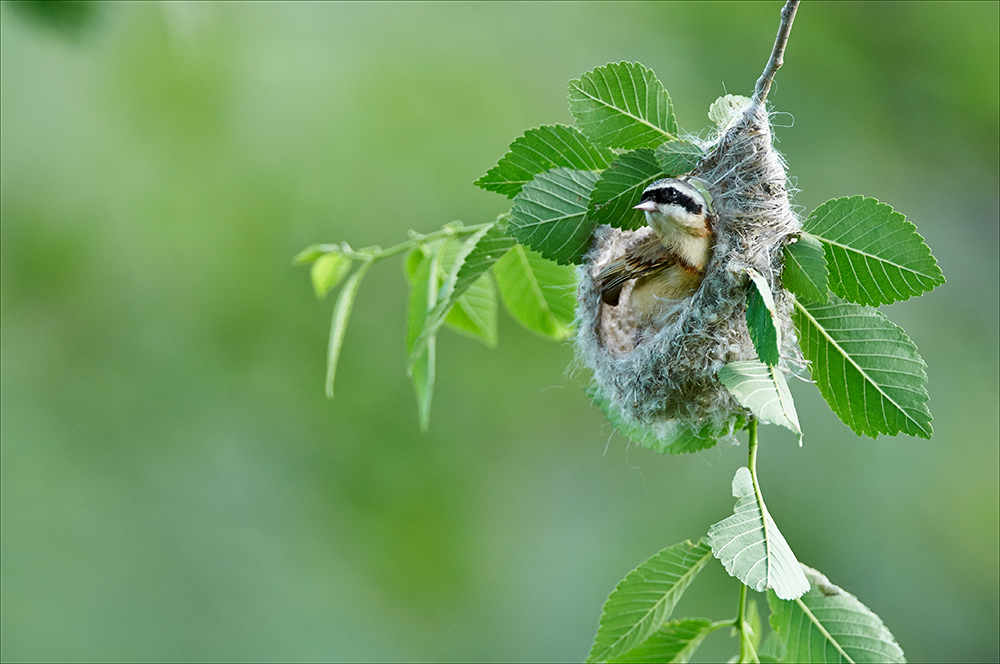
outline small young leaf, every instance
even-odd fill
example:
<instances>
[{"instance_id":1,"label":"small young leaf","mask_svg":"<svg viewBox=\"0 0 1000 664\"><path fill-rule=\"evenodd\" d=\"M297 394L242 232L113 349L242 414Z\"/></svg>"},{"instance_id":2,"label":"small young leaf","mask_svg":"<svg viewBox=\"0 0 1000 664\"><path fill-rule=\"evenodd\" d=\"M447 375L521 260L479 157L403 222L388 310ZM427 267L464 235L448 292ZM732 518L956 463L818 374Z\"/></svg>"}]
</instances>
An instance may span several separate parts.
<instances>
[{"instance_id":1,"label":"small young leaf","mask_svg":"<svg viewBox=\"0 0 1000 664\"><path fill-rule=\"evenodd\" d=\"M718 378L737 400L742 405L749 409L764 422L777 424L791 430L799 436L800 444L802 435L792 397L782 372L776 367L770 367L756 360L732 362L726 365L719 371Z\"/></svg>"},{"instance_id":2,"label":"small young leaf","mask_svg":"<svg viewBox=\"0 0 1000 664\"><path fill-rule=\"evenodd\" d=\"M785 245L783 249L784 258L783 285L801 300L822 303L826 303L828 295L829 273L826 264L826 260L823 246L819 239L808 233L802 232L794 242Z\"/></svg>"},{"instance_id":3,"label":"small young leaf","mask_svg":"<svg viewBox=\"0 0 1000 664\"><path fill-rule=\"evenodd\" d=\"M330 290L334 288L349 271L352 264L352 260L342 254L334 253L327 253L317 258L311 268L311 278L317 298L323 298Z\"/></svg>"},{"instance_id":4,"label":"small young leaf","mask_svg":"<svg viewBox=\"0 0 1000 664\"><path fill-rule=\"evenodd\" d=\"M412 253L419 256L410 279L411 287L409 298L406 337L408 355L413 356L413 347L425 328L429 311L435 302L438 289L438 266L442 244L426 248L420 247ZM436 338L432 333L428 338L423 350L416 357L409 368L417 399L420 425L420 429L427 432L435 374Z\"/></svg>"},{"instance_id":5,"label":"small young leaf","mask_svg":"<svg viewBox=\"0 0 1000 664\"><path fill-rule=\"evenodd\" d=\"M804 223L804 230L816 236L823 243L830 272L830 290L850 302L875 306L903 300L919 295L944 283L945 279L935 259L912 223L889 206L872 198L852 196L827 201L811 213Z\"/></svg>"},{"instance_id":6,"label":"small young leaf","mask_svg":"<svg viewBox=\"0 0 1000 664\"><path fill-rule=\"evenodd\" d=\"M895 639L878 616L854 596L833 584L818 571L802 565L810 584L810 590L800 598L785 602L769 592L768 597L771 610L770 623L785 646L783 661L802 662L905 662L905 656Z\"/></svg>"},{"instance_id":7,"label":"small young leaf","mask_svg":"<svg viewBox=\"0 0 1000 664\"><path fill-rule=\"evenodd\" d=\"M709 421L704 421L698 429L678 420L674 420L658 423L655 428L626 418L595 388L591 387L586 390L587 395L597 404L611 425L625 437L654 452L675 454L692 453L710 448L715 445L718 439L742 427L743 423L742 417L736 417L729 424L717 427Z\"/></svg>"},{"instance_id":8,"label":"small young leaf","mask_svg":"<svg viewBox=\"0 0 1000 664\"><path fill-rule=\"evenodd\" d=\"M471 298L462 302L467 290L515 244L515 240L505 234L503 226L503 215L495 223L476 232L459 245L450 265L449 271L444 277L444 284L439 292L433 308L428 314L423 330L412 346L408 359L411 364L422 351L429 338L437 333L441 325L460 302L463 310L473 306ZM477 298L493 298L492 305L484 300L479 303L485 308L481 313L484 324L489 324L487 319L490 315L487 310L492 306L494 322L490 333L482 329L483 335L478 335L491 347L496 343L495 316L495 297L491 285L481 287L489 290L490 295L481 289ZM455 314L455 319L450 322L459 328L469 332L474 330L463 326L459 317L463 314ZM475 323L469 322L474 327L478 327ZM408 273L412 273L412 268L408 268Z\"/></svg>"},{"instance_id":9,"label":"small young leaf","mask_svg":"<svg viewBox=\"0 0 1000 664\"><path fill-rule=\"evenodd\" d=\"M614 159L615 153L607 148L593 145L576 127L564 125L548 125L528 130L511 144L509 152L492 168L475 182L476 186L513 198L535 175L559 167L581 170L601 171Z\"/></svg>"},{"instance_id":10,"label":"small young leaf","mask_svg":"<svg viewBox=\"0 0 1000 664\"><path fill-rule=\"evenodd\" d=\"M498 305L494 283L486 275L482 275L465 290L456 300L445 320L450 327L480 340L489 348L494 348L497 343L497 313Z\"/></svg>"},{"instance_id":11,"label":"small young leaf","mask_svg":"<svg viewBox=\"0 0 1000 664\"><path fill-rule=\"evenodd\" d=\"M748 288L747 297L746 320L750 337L760 360L765 364L772 367L779 363L781 338L779 322L777 316L777 312L770 287L764 277L751 268L747 268L751 282Z\"/></svg>"},{"instance_id":12,"label":"small young leaf","mask_svg":"<svg viewBox=\"0 0 1000 664\"><path fill-rule=\"evenodd\" d=\"M718 98L712 103L708 112L709 119L713 121L720 130L726 128L732 120L742 115L747 106L752 100L742 96L728 94Z\"/></svg>"},{"instance_id":13,"label":"small young leaf","mask_svg":"<svg viewBox=\"0 0 1000 664\"><path fill-rule=\"evenodd\" d=\"M663 175L651 149L638 149L620 155L601 173L593 189L588 206L588 218L597 224L608 224L621 229L636 230L646 224L643 211L632 208L640 202L644 188Z\"/></svg>"},{"instance_id":14,"label":"small young leaf","mask_svg":"<svg viewBox=\"0 0 1000 664\"><path fill-rule=\"evenodd\" d=\"M689 540L664 549L643 563L624 578L610 595L604 606L597 635L586 662L602 662L628 652L654 634L668 617L687 588L711 557L711 550L703 541L694 546Z\"/></svg>"},{"instance_id":15,"label":"small young leaf","mask_svg":"<svg viewBox=\"0 0 1000 664\"><path fill-rule=\"evenodd\" d=\"M528 329L556 340L563 340L571 334L570 325L574 318L576 275L575 268L559 265L520 245L514 245L494 266L493 270L504 302L511 315Z\"/></svg>"},{"instance_id":16,"label":"small young leaf","mask_svg":"<svg viewBox=\"0 0 1000 664\"><path fill-rule=\"evenodd\" d=\"M322 245L314 244L299 252L293 259L293 264L298 265L304 265L312 262L326 254Z\"/></svg>"},{"instance_id":17,"label":"small young leaf","mask_svg":"<svg viewBox=\"0 0 1000 664\"><path fill-rule=\"evenodd\" d=\"M652 71L637 63L622 62L608 64L586 73L569 83L569 105L577 125L595 143L613 148L632 149L643 147L653 148L679 133L669 95Z\"/></svg>"},{"instance_id":18,"label":"small young leaf","mask_svg":"<svg viewBox=\"0 0 1000 664\"><path fill-rule=\"evenodd\" d=\"M562 263L580 263L589 246L591 235L596 223L586 217L587 207L591 192L598 178L596 172L558 168L538 175L530 182L526 184L515 198L507 233L523 244L539 252L546 258Z\"/></svg>"},{"instance_id":19,"label":"small young leaf","mask_svg":"<svg viewBox=\"0 0 1000 664\"><path fill-rule=\"evenodd\" d=\"M781 599L794 599L809 590L809 585L796 558L767 511L763 501L759 498L749 470L744 466L737 470L732 484L733 494L737 499L734 515L712 526L708 533L708 541L716 558L722 562L728 572L750 588L759 592L771 587Z\"/></svg>"},{"instance_id":20,"label":"small young leaf","mask_svg":"<svg viewBox=\"0 0 1000 664\"><path fill-rule=\"evenodd\" d=\"M932 434L931 415L927 407L926 367L915 346L902 330L875 309L842 301L832 294L827 305L796 302L793 316L803 354L810 363L810 370L819 390L832 409L856 434L875 438L881 433L892 435L900 433L927 438Z\"/></svg>"},{"instance_id":21,"label":"small young leaf","mask_svg":"<svg viewBox=\"0 0 1000 664\"><path fill-rule=\"evenodd\" d=\"M666 142L657 147L655 151L655 158L661 169L667 176L674 177L687 173L695 168L705 154L704 150L696 144L687 140L674 139Z\"/></svg>"},{"instance_id":22,"label":"small young leaf","mask_svg":"<svg viewBox=\"0 0 1000 664\"><path fill-rule=\"evenodd\" d=\"M334 308L327 357L326 394L331 400L334 396L334 379L345 332L350 313L360 284L369 268L374 261L370 259L364 261L348 279L339 293Z\"/></svg>"},{"instance_id":23,"label":"small young leaf","mask_svg":"<svg viewBox=\"0 0 1000 664\"><path fill-rule=\"evenodd\" d=\"M609 662L634 664L687 663L707 635L720 628L731 625L731 621L721 621L717 623L701 618L686 618L667 622L643 643L623 655L610 659Z\"/></svg>"}]
</instances>

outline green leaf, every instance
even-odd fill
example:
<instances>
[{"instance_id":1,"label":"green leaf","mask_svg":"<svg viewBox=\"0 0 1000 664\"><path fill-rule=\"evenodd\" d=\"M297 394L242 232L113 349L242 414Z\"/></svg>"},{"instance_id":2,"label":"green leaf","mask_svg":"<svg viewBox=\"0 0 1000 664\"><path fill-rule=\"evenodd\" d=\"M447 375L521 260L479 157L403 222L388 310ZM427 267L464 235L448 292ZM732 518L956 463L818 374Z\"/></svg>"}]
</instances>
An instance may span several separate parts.
<instances>
[{"instance_id":1,"label":"green leaf","mask_svg":"<svg viewBox=\"0 0 1000 664\"><path fill-rule=\"evenodd\" d=\"M370 259L364 261L350 277L339 292L334 308L327 357L326 394L331 400L334 396L334 379L345 332L347 324L354 301L361 282L374 260Z\"/></svg>"},{"instance_id":2,"label":"green leaf","mask_svg":"<svg viewBox=\"0 0 1000 664\"><path fill-rule=\"evenodd\" d=\"M905 656L895 639L879 617L855 597L833 584L818 571L802 565L810 584L810 590L801 597L792 601L784 601L769 593L768 597L771 610L770 623L785 645L784 662L905 662Z\"/></svg>"},{"instance_id":3,"label":"green leaf","mask_svg":"<svg viewBox=\"0 0 1000 664\"><path fill-rule=\"evenodd\" d=\"M422 351L430 338L437 333L443 323L447 321L458 328L481 338L490 348L496 344L496 310L495 295L491 284L478 286L478 290L466 297L466 292L515 244L515 240L504 233L502 215L497 222L476 232L460 244L450 262L449 271L444 277L444 283L438 294L432 310L428 313L423 330L413 345L408 360L411 364ZM456 306L466 314L456 313Z\"/></svg>"},{"instance_id":4,"label":"green leaf","mask_svg":"<svg viewBox=\"0 0 1000 664\"><path fill-rule=\"evenodd\" d=\"M783 249L784 257L783 285L802 300L823 303L827 301L829 286L829 275L823 246L819 239L808 233L802 232L794 242L785 245Z\"/></svg>"},{"instance_id":5,"label":"green leaf","mask_svg":"<svg viewBox=\"0 0 1000 664\"><path fill-rule=\"evenodd\" d=\"M575 296L577 278L575 268L559 265L520 245L515 245L494 265L493 270L504 302L511 315L528 329L556 340L563 340L571 334L570 326L574 318Z\"/></svg>"},{"instance_id":6,"label":"green leaf","mask_svg":"<svg viewBox=\"0 0 1000 664\"><path fill-rule=\"evenodd\" d=\"M339 253L327 253L317 258L311 268L311 278L317 298L322 298L342 280L350 270L352 263L351 259Z\"/></svg>"},{"instance_id":7,"label":"green leaf","mask_svg":"<svg viewBox=\"0 0 1000 664\"><path fill-rule=\"evenodd\" d=\"M759 661L763 664L780 662L784 659L785 645L781 639L777 632L771 631L770 632L757 653ZM780 602L784 600L778 600L776 596L773 596L773 601Z\"/></svg>"},{"instance_id":8,"label":"green leaf","mask_svg":"<svg viewBox=\"0 0 1000 664\"><path fill-rule=\"evenodd\" d=\"M619 155L600 175L591 194L587 212L588 218L596 224L607 224L619 228L634 230L646 225L643 211L632 208L640 202L644 189L663 175L651 149L639 149Z\"/></svg>"},{"instance_id":9,"label":"green leaf","mask_svg":"<svg viewBox=\"0 0 1000 664\"><path fill-rule=\"evenodd\" d=\"M616 154L608 148L593 145L576 127L564 125L548 125L528 130L511 144L509 152L492 168L473 184L482 188L513 198L535 175L559 167L581 170L599 171L607 167Z\"/></svg>"},{"instance_id":10,"label":"green leaf","mask_svg":"<svg viewBox=\"0 0 1000 664\"><path fill-rule=\"evenodd\" d=\"M658 146L655 151L655 158L661 169L667 176L674 177L687 173L694 169L705 155L704 149L689 140L672 139Z\"/></svg>"},{"instance_id":11,"label":"green leaf","mask_svg":"<svg viewBox=\"0 0 1000 664\"><path fill-rule=\"evenodd\" d=\"M744 628L745 632L749 638L749 644L755 653L759 651L762 632L762 623L757 602L751 598L747 598L744 615Z\"/></svg>"},{"instance_id":12,"label":"green leaf","mask_svg":"<svg viewBox=\"0 0 1000 664\"><path fill-rule=\"evenodd\" d=\"M610 659L609 662L642 664L671 663L687 663L706 636L721 627L731 625L731 621L714 622L700 618L686 618L666 623L643 643L621 656Z\"/></svg>"},{"instance_id":13,"label":"green leaf","mask_svg":"<svg viewBox=\"0 0 1000 664\"><path fill-rule=\"evenodd\" d=\"M733 494L737 499L734 515L712 526L708 533L708 541L716 558L722 562L730 574L758 593L771 587L781 599L794 599L809 590L809 585L796 558L768 512L749 470L744 466L737 470L732 484Z\"/></svg>"},{"instance_id":14,"label":"green leaf","mask_svg":"<svg viewBox=\"0 0 1000 664\"><path fill-rule=\"evenodd\" d=\"M601 662L628 652L654 634L668 617L686 589L711 557L711 550L703 541L694 546L689 540L664 549L643 563L624 578L610 595L604 606L597 635L587 662Z\"/></svg>"},{"instance_id":15,"label":"green leaf","mask_svg":"<svg viewBox=\"0 0 1000 664\"><path fill-rule=\"evenodd\" d=\"M632 149L643 147L653 148L676 135L678 130L669 95L652 71L637 63L622 62L609 64L595 69L569 82L569 105L577 125L595 143L613 148Z\"/></svg>"},{"instance_id":16,"label":"green leaf","mask_svg":"<svg viewBox=\"0 0 1000 664\"><path fill-rule=\"evenodd\" d=\"M624 436L644 447L658 453L680 454L696 452L713 447L719 438L742 426L742 418L735 418L732 426L715 427L707 420L697 429L687 423L675 420L658 423L654 428L626 418L593 386L586 390L587 395L597 404L611 425Z\"/></svg>"},{"instance_id":17,"label":"green leaf","mask_svg":"<svg viewBox=\"0 0 1000 664\"><path fill-rule=\"evenodd\" d=\"M498 306L494 284L487 275L483 275L466 289L464 293L455 300L455 304L447 315L445 321L450 327L480 340L489 348L495 348L497 343L497 314Z\"/></svg>"},{"instance_id":18,"label":"green leaf","mask_svg":"<svg viewBox=\"0 0 1000 664\"><path fill-rule=\"evenodd\" d=\"M420 257L411 262L408 257L407 265L413 267L413 272L409 275L411 287L409 296L406 341L408 356L412 356L415 343L420 337L425 328L429 311L436 301L438 289L438 265L442 248L444 243L435 243L430 247L420 247L411 254ZM418 404L418 411L421 430L428 431L430 408L435 377L436 337L432 333L428 338L423 350L416 357L409 367L409 372L413 382Z\"/></svg>"},{"instance_id":19,"label":"green leaf","mask_svg":"<svg viewBox=\"0 0 1000 664\"><path fill-rule=\"evenodd\" d=\"M747 272L750 277L751 282L748 288L747 297L746 320L750 337L760 360L769 366L776 366L780 360L780 347L781 341L780 326L777 313L770 286L763 276L751 268L747 268Z\"/></svg>"},{"instance_id":20,"label":"green leaf","mask_svg":"<svg viewBox=\"0 0 1000 664\"><path fill-rule=\"evenodd\" d=\"M592 232L596 223L586 217L587 207L591 192L598 178L596 172L559 168L538 175L530 182L526 184L515 198L507 233L523 244L541 253L544 257L562 263L580 263L590 244Z\"/></svg>"},{"instance_id":21,"label":"green leaf","mask_svg":"<svg viewBox=\"0 0 1000 664\"><path fill-rule=\"evenodd\" d=\"M872 198L852 196L827 201L811 213L804 223L804 230L815 235L824 245L830 276L830 288L834 293L851 302L876 306L907 299L919 295L944 283L945 279L935 259L912 223L889 206Z\"/></svg>"},{"instance_id":22,"label":"green leaf","mask_svg":"<svg viewBox=\"0 0 1000 664\"><path fill-rule=\"evenodd\" d=\"M749 409L762 421L780 425L793 431L799 436L800 444L802 434L791 394L781 370L776 367L770 367L756 360L732 362L726 365L719 371L718 378L733 395L741 405Z\"/></svg>"},{"instance_id":23,"label":"green leaf","mask_svg":"<svg viewBox=\"0 0 1000 664\"><path fill-rule=\"evenodd\" d=\"M926 366L913 343L900 328L875 309L844 302L832 294L826 305L796 302L793 316L802 350L818 388L834 412L857 434L876 438L879 433L894 435L900 432L925 438L932 437L931 415L927 407Z\"/></svg>"},{"instance_id":24,"label":"green leaf","mask_svg":"<svg viewBox=\"0 0 1000 664\"><path fill-rule=\"evenodd\" d=\"M744 96L727 94L727 95L717 98L711 105L707 116L715 123L720 130L724 129L735 119L742 116L746 108L752 100Z\"/></svg>"},{"instance_id":25,"label":"green leaf","mask_svg":"<svg viewBox=\"0 0 1000 664\"><path fill-rule=\"evenodd\" d=\"M311 263L327 253L324 249L323 245L315 244L309 246L297 254L293 259L293 264L298 265L303 265Z\"/></svg>"}]
</instances>

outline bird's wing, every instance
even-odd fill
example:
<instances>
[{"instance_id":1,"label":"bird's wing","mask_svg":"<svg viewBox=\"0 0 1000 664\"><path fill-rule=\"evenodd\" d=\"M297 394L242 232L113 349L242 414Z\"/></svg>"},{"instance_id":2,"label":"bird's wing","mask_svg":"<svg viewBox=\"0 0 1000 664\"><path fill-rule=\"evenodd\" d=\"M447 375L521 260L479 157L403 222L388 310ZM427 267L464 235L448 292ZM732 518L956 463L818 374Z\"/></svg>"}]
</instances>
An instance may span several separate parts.
<instances>
[{"instance_id":1,"label":"bird's wing","mask_svg":"<svg viewBox=\"0 0 1000 664\"><path fill-rule=\"evenodd\" d=\"M603 300L612 305L617 305L621 288L628 280L644 276L648 276L659 272L674 264L676 260L672 252L666 249L657 237L653 237L637 245L618 258L612 261L600 271L596 280L600 287Z\"/></svg>"}]
</instances>

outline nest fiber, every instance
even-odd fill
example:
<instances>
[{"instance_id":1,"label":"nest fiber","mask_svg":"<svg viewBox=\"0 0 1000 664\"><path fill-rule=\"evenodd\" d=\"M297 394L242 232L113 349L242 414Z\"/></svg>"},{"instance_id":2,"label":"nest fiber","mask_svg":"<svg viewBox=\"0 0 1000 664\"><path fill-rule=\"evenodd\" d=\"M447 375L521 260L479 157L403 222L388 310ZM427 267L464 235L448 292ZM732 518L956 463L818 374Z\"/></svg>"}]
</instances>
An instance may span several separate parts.
<instances>
[{"instance_id":1,"label":"nest fiber","mask_svg":"<svg viewBox=\"0 0 1000 664\"><path fill-rule=\"evenodd\" d=\"M599 395L631 422L658 431L666 424L681 422L701 430L707 422L722 429L744 411L717 378L718 371L729 362L757 358L746 325L747 268L753 268L769 282L776 305L782 334L782 370L802 363L790 317L791 298L781 286L782 246L802 226L789 205L785 164L773 147L770 121L762 104L753 101L706 145L706 155L689 175L703 180L712 198L710 224L716 239L701 287L678 309L679 313L661 323L641 325L632 314L630 300L631 284L626 284L616 307L603 302L596 278L604 266L650 236L652 230L625 231L608 226L599 227L581 270L577 314L577 346L579 359L591 370Z\"/></svg>"}]
</instances>

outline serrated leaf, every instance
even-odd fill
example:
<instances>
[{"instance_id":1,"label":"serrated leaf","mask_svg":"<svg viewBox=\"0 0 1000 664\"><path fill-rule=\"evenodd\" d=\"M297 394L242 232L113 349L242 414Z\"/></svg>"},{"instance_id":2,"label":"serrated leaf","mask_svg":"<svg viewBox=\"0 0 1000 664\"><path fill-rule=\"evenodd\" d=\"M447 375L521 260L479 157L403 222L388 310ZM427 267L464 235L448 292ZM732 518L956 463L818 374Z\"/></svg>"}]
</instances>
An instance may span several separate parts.
<instances>
[{"instance_id":1,"label":"serrated leaf","mask_svg":"<svg viewBox=\"0 0 1000 664\"><path fill-rule=\"evenodd\" d=\"M716 558L722 562L728 572L750 588L759 592L771 587L781 599L794 599L809 590L809 585L793 553L768 512L754 484L750 471L744 466L737 470L732 485L733 495L738 499L732 516L712 526L708 533L708 541Z\"/></svg>"},{"instance_id":2,"label":"serrated leaf","mask_svg":"<svg viewBox=\"0 0 1000 664\"><path fill-rule=\"evenodd\" d=\"M615 663L649 664L664 663L682 663L689 662L691 657L701 644L705 637L717 629L732 624L728 622L714 623L710 620L699 618L686 618L666 623L643 643L621 656L608 660Z\"/></svg>"},{"instance_id":3,"label":"serrated leaf","mask_svg":"<svg viewBox=\"0 0 1000 664\"><path fill-rule=\"evenodd\" d=\"M607 167L615 155L613 151L605 147L593 145L576 127L565 125L548 125L528 130L511 144L509 151L496 165L473 184L482 188L513 198L535 175L559 167L581 170L599 171Z\"/></svg>"},{"instance_id":4,"label":"serrated leaf","mask_svg":"<svg viewBox=\"0 0 1000 664\"><path fill-rule=\"evenodd\" d=\"M633 206L639 204L643 192L648 185L663 175L651 149L638 149L620 155L601 173L592 190L587 212L588 218L597 224L607 224L622 229L635 230L646 225L644 214L641 210L634 210Z\"/></svg>"},{"instance_id":5,"label":"serrated leaf","mask_svg":"<svg viewBox=\"0 0 1000 664\"><path fill-rule=\"evenodd\" d=\"M350 270L352 263L351 259L342 254L334 253L326 253L316 259L313 263L311 269L311 278L317 298L322 298L342 280Z\"/></svg>"},{"instance_id":6,"label":"serrated leaf","mask_svg":"<svg viewBox=\"0 0 1000 664\"><path fill-rule=\"evenodd\" d=\"M431 247L417 249L412 253L420 257L415 262L410 280L410 289L406 335L407 356L413 356L413 348L425 328L429 311L436 301L438 289L438 264L443 243L436 243ZM420 429L426 431L429 425L429 417L435 377L436 343L436 336L431 333L423 349L409 366L409 371L417 398Z\"/></svg>"},{"instance_id":7,"label":"serrated leaf","mask_svg":"<svg viewBox=\"0 0 1000 664\"><path fill-rule=\"evenodd\" d=\"M334 396L334 380L337 366L347 324L354 301L361 282L374 260L365 260L349 278L340 291L335 304L332 318L331 331L328 347L327 358L326 393L331 400Z\"/></svg>"},{"instance_id":8,"label":"serrated leaf","mask_svg":"<svg viewBox=\"0 0 1000 664\"><path fill-rule=\"evenodd\" d=\"M575 268L559 265L542 257L537 253L515 244L494 266L493 270L504 302L511 315L528 329L556 340L563 340L571 334L570 326L574 318L575 296L577 278Z\"/></svg>"},{"instance_id":9,"label":"serrated leaf","mask_svg":"<svg viewBox=\"0 0 1000 664\"><path fill-rule=\"evenodd\" d=\"M744 96L728 94L716 99L710 106L708 113L709 119L716 124L721 131L726 128L732 120L741 116L751 101L752 100Z\"/></svg>"},{"instance_id":10,"label":"serrated leaf","mask_svg":"<svg viewBox=\"0 0 1000 664\"><path fill-rule=\"evenodd\" d=\"M686 589L711 557L711 550L703 541L694 546L689 540L664 549L643 563L624 578L610 595L603 608L599 629L587 662L601 662L628 652L654 634L668 617Z\"/></svg>"},{"instance_id":11,"label":"serrated leaf","mask_svg":"<svg viewBox=\"0 0 1000 664\"><path fill-rule=\"evenodd\" d=\"M763 421L779 425L791 430L799 436L800 442L802 434L793 401L783 373L776 367L770 367L756 360L732 362L726 365L719 371L718 378L733 395L739 403L750 410Z\"/></svg>"},{"instance_id":12,"label":"serrated leaf","mask_svg":"<svg viewBox=\"0 0 1000 664\"><path fill-rule=\"evenodd\" d=\"M823 303L827 301L829 286L829 273L827 268L824 248L819 239L808 233L802 232L794 242L785 245L783 249L784 259L783 286L802 300Z\"/></svg>"},{"instance_id":13,"label":"serrated leaf","mask_svg":"<svg viewBox=\"0 0 1000 664\"><path fill-rule=\"evenodd\" d=\"M586 217L587 207L592 190L598 178L596 172L558 168L538 175L523 187L520 193L515 197L507 232L521 243L540 253L546 258L562 263L580 263L589 246L592 233L596 223Z\"/></svg>"},{"instance_id":14,"label":"serrated leaf","mask_svg":"<svg viewBox=\"0 0 1000 664\"><path fill-rule=\"evenodd\" d=\"M462 300L467 290L515 244L515 240L504 233L501 217L497 222L478 231L456 246L456 253L451 259L448 273L444 275L443 283L432 310L427 314L425 327L414 343L408 360L411 364L423 350L429 338L435 335L457 305L461 304L462 309L474 309L466 312L475 319L475 302L471 299ZM494 294L491 304L482 298L490 298L483 289L489 289L489 293L493 293L491 286L481 286L477 302L485 308L479 313L483 318L482 323L488 325L491 307L493 320L491 331L479 336L491 347L496 344L496 307ZM476 334L471 328L462 327L461 314L456 314L452 322L457 328ZM469 325L479 326L471 319ZM412 271L412 267L407 267L408 273Z\"/></svg>"},{"instance_id":15,"label":"serrated leaf","mask_svg":"<svg viewBox=\"0 0 1000 664\"><path fill-rule=\"evenodd\" d=\"M689 140L672 139L658 146L655 151L655 158L661 169L667 176L674 177L687 173L694 169L705 155L704 149Z\"/></svg>"},{"instance_id":16,"label":"serrated leaf","mask_svg":"<svg viewBox=\"0 0 1000 664\"><path fill-rule=\"evenodd\" d=\"M816 236L823 243L830 274L830 291L851 302L875 306L892 303L922 294L944 283L945 279L935 259L912 223L889 206L874 199L861 196L850 196L827 201L811 213L804 223L804 230Z\"/></svg>"},{"instance_id":17,"label":"serrated leaf","mask_svg":"<svg viewBox=\"0 0 1000 664\"><path fill-rule=\"evenodd\" d=\"M900 432L925 438L932 437L931 415L927 407L926 366L913 343L900 328L875 309L843 301L831 294L828 305L796 302L793 317L799 336L799 343L818 388L834 412L857 434L876 438L879 433L894 435Z\"/></svg>"},{"instance_id":18,"label":"serrated leaf","mask_svg":"<svg viewBox=\"0 0 1000 664\"><path fill-rule=\"evenodd\" d=\"M769 366L776 366L780 360L780 350L781 340L780 325L770 286L763 276L751 268L747 268L747 272L750 277L750 282L747 294L746 321L750 337L758 356L763 363Z\"/></svg>"},{"instance_id":19,"label":"serrated leaf","mask_svg":"<svg viewBox=\"0 0 1000 664\"><path fill-rule=\"evenodd\" d=\"M612 148L629 149L644 147L654 148L664 141L674 137L678 131L670 98L663 86L652 71L638 63L620 62L598 67L569 82L569 106L578 126L593 142Z\"/></svg>"},{"instance_id":20,"label":"serrated leaf","mask_svg":"<svg viewBox=\"0 0 1000 664\"><path fill-rule=\"evenodd\" d=\"M717 427L709 421L704 421L698 429L686 423L678 420L663 421L652 427L627 418L617 409L593 386L586 390L587 395L597 404L611 425L624 436L644 447L658 453L680 454L696 452L713 447L719 438L729 434L743 425L742 417L735 417L729 425Z\"/></svg>"},{"instance_id":21,"label":"serrated leaf","mask_svg":"<svg viewBox=\"0 0 1000 664\"><path fill-rule=\"evenodd\" d=\"M480 340L488 347L493 349L497 343L497 312L498 306L495 287L487 275L482 275L459 296L445 319L446 325Z\"/></svg>"},{"instance_id":22,"label":"serrated leaf","mask_svg":"<svg viewBox=\"0 0 1000 664\"><path fill-rule=\"evenodd\" d=\"M855 597L833 584L818 571L802 565L810 584L810 590L801 597L792 601L784 601L768 593L771 610L770 623L785 645L783 661L798 662L905 662L905 656L895 639L879 617Z\"/></svg>"}]
</instances>

